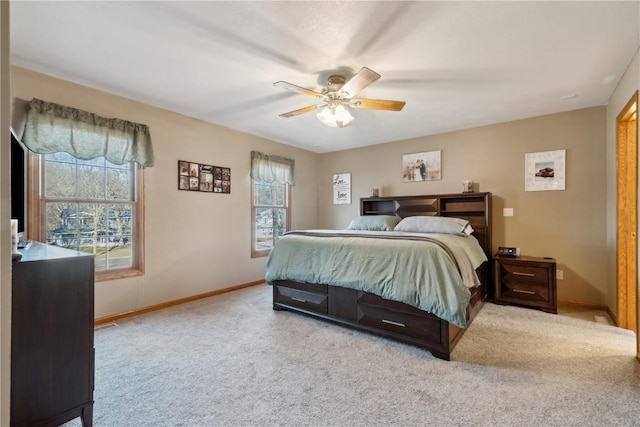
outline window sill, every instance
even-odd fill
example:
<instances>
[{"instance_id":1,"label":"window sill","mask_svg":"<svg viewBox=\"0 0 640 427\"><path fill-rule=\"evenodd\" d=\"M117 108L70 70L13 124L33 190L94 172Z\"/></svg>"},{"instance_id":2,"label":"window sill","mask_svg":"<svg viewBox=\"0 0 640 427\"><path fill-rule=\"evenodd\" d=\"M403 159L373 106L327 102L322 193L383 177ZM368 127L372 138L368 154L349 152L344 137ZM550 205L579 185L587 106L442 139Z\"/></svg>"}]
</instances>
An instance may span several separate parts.
<instances>
[{"instance_id":1,"label":"window sill","mask_svg":"<svg viewBox=\"0 0 640 427\"><path fill-rule=\"evenodd\" d=\"M113 280L122 279L132 277L141 276L144 274L143 271L135 269L126 269L122 270L115 270L103 272L96 272L95 277L95 282L99 282Z\"/></svg>"},{"instance_id":2,"label":"window sill","mask_svg":"<svg viewBox=\"0 0 640 427\"><path fill-rule=\"evenodd\" d=\"M265 257L269 256L270 252L271 251L264 251L256 252L252 251L251 256L251 258L256 258Z\"/></svg>"}]
</instances>

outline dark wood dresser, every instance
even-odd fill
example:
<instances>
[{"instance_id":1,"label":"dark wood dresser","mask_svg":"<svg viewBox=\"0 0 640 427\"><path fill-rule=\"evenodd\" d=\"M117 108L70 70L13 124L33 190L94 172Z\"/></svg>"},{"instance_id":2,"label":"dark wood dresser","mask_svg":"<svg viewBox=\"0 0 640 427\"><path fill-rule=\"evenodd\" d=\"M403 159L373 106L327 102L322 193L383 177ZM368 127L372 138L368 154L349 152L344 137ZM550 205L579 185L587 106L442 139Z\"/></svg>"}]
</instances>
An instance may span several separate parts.
<instances>
[{"instance_id":1,"label":"dark wood dresser","mask_svg":"<svg viewBox=\"0 0 640 427\"><path fill-rule=\"evenodd\" d=\"M516 257L507 257L496 255L494 259L494 302L498 304L512 304L535 308L552 313L557 313L556 272L556 261L552 258L541 258L524 256Z\"/></svg>"},{"instance_id":2,"label":"dark wood dresser","mask_svg":"<svg viewBox=\"0 0 640 427\"><path fill-rule=\"evenodd\" d=\"M91 426L93 413L94 367L94 255L33 242L28 249L19 251L23 258L12 263L11 389L10 426L56 426L80 416L84 427Z\"/></svg>"}]
</instances>

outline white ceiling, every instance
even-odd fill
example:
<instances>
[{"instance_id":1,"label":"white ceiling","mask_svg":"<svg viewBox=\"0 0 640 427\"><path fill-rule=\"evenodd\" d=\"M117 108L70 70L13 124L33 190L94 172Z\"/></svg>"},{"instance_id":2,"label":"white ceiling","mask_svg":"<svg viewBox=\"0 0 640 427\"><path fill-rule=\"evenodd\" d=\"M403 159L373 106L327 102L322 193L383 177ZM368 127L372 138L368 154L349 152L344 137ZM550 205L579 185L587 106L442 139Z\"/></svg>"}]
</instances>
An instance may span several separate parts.
<instances>
[{"instance_id":1,"label":"white ceiling","mask_svg":"<svg viewBox=\"0 0 640 427\"><path fill-rule=\"evenodd\" d=\"M640 43L640 10L638 1L498 2L483 1L463 2L248 2L127 1L47 2L11 1L11 56L13 64L261 137L323 153L606 104ZM365 65L383 76L360 93L358 97L407 101L402 112L353 109L354 123L348 128L328 128L312 112L286 119L277 115L317 103L314 98L272 86L281 79L319 92L330 74L343 74L348 78Z\"/></svg>"}]
</instances>

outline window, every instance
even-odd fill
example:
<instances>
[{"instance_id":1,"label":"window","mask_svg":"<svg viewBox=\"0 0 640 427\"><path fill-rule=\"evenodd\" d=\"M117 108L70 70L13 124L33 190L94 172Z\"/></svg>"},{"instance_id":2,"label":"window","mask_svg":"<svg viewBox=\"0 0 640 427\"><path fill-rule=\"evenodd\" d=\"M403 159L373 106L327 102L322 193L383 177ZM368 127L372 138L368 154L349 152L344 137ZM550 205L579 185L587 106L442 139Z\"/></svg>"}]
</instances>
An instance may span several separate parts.
<instances>
[{"instance_id":1,"label":"window","mask_svg":"<svg viewBox=\"0 0 640 427\"><path fill-rule=\"evenodd\" d=\"M251 257L267 256L279 237L289 230L290 218L290 186L294 185L294 174L295 160L274 155L266 155L256 151L251 151L251 175L252 189L251 193L252 201L252 244Z\"/></svg>"},{"instance_id":2,"label":"window","mask_svg":"<svg viewBox=\"0 0 640 427\"><path fill-rule=\"evenodd\" d=\"M49 244L95 254L96 280L101 280L141 274L143 246L142 231L142 170L135 162L129 162L118 166L101 157L90 160L80 160L66 153L32 155L32 169L35 173L30 183L31 206L36 206L30 214L34 224L28 230L35 230L29 237Z\"/></svg>"},{"instance_id":3,"label":"window","mask_svg":"<svg viewBox=\"0 0 640 427\"><path fill-rule=\"evenodd\" d=\"M289 230L290 211L289 213L290 189L288 184L280 183L269 183L264 181L252 180L252 219L253 223L252 232L252 248L251 257L267 256L273 246L280 236Z\"/></svg>"}]
</instances>

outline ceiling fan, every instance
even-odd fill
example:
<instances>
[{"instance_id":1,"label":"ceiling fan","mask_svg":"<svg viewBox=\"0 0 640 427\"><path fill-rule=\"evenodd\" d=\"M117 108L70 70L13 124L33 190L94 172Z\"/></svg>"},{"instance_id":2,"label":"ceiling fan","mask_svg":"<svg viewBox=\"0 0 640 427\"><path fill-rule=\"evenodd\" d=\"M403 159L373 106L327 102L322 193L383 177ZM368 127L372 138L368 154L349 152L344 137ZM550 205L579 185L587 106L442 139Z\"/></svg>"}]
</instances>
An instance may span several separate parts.
<instances>
[{"instance_id":1,"label":"ceiling fan","mask_svg":"<svg viewBox=\"0 0 640 427\"><path fill-rule=\"evenodd\" d=\"M278 87L314 97L320 99L321 103L281 114L280 117L288 118L319 109L323 109L317 116L320 121L329 126L342 128L350 125L353 121L353 117L345 107L380 110L401 111L406 102L401 101L355 98L358 93L380 78L379 74L364 66L360 71L347 81L343 75L331 75L328 79L328 85L319 92L292 84L284 81L279 81L273 84Z\"/></svg>"}]
</instances>

